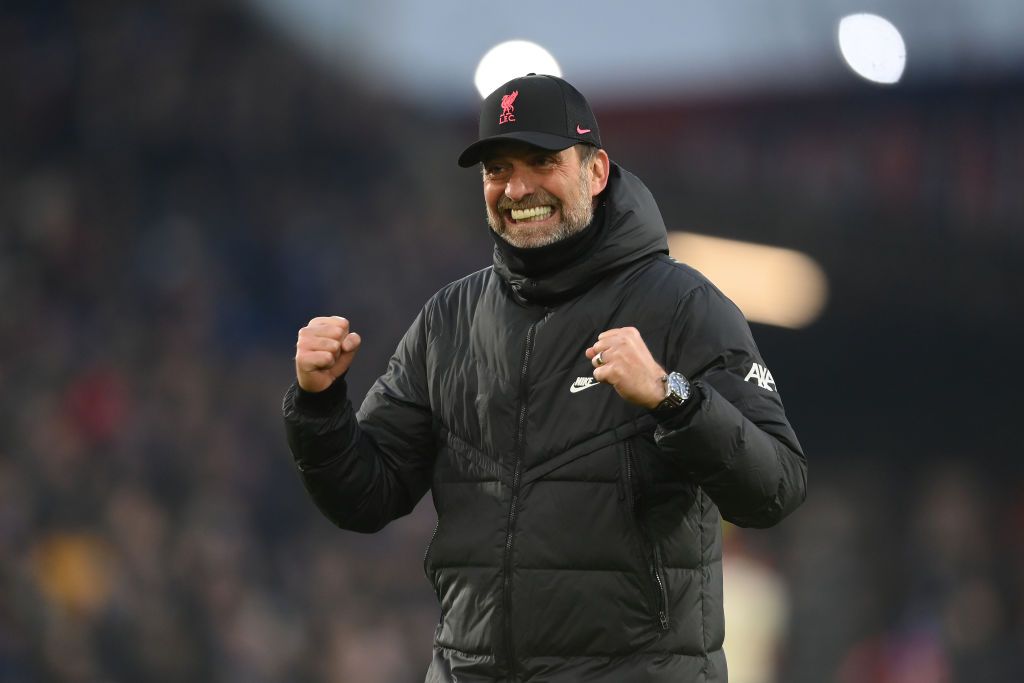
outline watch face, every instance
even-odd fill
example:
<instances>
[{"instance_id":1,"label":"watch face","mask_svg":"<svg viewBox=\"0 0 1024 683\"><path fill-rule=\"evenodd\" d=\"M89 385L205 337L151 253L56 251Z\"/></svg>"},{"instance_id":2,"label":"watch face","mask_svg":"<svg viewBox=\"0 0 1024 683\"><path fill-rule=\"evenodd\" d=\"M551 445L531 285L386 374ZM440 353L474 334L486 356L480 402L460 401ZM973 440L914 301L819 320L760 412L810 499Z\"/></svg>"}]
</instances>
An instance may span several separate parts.
<instances>
[{"instance_id":1,"label":"watch face","mask_svg":"<svg viewBox=\"0 0 1024 683\"><path fill-rule=\"evenodd\" d=\"M674 387L678 392L682 400L684 401L690 397L690 387L689 383L682 375L676 374L675 377Z\"/></svg>"},{"instance_id":2,"label":"watch face","mask_svg":"<svg viewBox=\"0 0 1024 683\"><path fill-rule=\"evenodd\" d=\"M669 374L666 384L666 394L665 403L676 406L682 405L690 396L690 386L685 377L678 373L674 372Z\"/></svg>"}]
</instances>

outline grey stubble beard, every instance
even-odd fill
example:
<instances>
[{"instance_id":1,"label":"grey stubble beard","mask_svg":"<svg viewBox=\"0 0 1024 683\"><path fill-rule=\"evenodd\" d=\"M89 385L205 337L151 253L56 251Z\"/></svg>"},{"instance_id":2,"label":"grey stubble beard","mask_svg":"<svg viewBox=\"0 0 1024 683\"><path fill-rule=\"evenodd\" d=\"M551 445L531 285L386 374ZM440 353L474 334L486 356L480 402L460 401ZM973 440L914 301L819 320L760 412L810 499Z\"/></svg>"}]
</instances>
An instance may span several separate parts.
<instances>
[{"instance_id":1,"label":"grey stubble beard","mask_svg":"<svg viewBox=\"0 0 1024 683\"><path fill-rule=\"evenodd\" d=\"M589 192L589 179L586 166L580 169L579 186L579 200L569 207L545 191L533 194L518 203L503 197L498 202L498 211L493 211L485 202L488 223L493 231L514 247L521 248L537 248L553 244L569 237L585 229L592 222L594 213L593 200ZM534 234L528 230L521 232L511 232L503 219L503 211L510 208L522 209L544 205L551 205L559 210L562 219L547 232L542 234Z\"/></svg>"}]
</instances>

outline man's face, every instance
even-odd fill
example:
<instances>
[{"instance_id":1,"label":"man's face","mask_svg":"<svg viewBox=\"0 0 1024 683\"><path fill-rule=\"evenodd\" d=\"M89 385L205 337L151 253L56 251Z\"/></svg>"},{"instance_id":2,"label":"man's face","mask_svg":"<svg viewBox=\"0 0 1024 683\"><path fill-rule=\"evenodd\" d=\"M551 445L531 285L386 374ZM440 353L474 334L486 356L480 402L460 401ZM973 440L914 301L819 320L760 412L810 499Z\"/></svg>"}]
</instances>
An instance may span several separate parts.
<instances>
[{"instance_id":1,"label":"man's face","mask_svg":"<svg viewBox=\"0 0 1024 683\"><path fill-rule=\"evenodd\" d=\"M550 151L520 142L498 143L486 152L482 165L483 186L489 224L494 231L512 245L521 248L536 248L556 242L582 230L591 222L593 215L593 197L603 189L603 183L595 181L593 164L581 165L578 151L571 147L561 151Z\"/></svg>"}]
</instances>

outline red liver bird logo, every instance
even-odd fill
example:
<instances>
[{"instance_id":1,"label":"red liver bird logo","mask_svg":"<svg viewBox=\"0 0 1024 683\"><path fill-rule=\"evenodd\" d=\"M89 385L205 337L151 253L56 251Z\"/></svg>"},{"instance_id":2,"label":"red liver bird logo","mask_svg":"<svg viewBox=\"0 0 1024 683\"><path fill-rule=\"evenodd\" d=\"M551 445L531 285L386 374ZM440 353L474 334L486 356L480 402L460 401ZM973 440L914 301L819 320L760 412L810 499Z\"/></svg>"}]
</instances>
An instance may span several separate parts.
<instances>
[{"instance_id":1,"label":"red liver bird logo","mask_svg":"<svg viewBox=\"0 0 1024 683\"><path fill-rule=\"evenodd\" d=\"M504 124L508 122L513 122L516 120L514 114L514 102L519 94L517 89L510 94L503 95L501 102L502 113L499 117L499 124Z\"/></svg>"}]
</instances>

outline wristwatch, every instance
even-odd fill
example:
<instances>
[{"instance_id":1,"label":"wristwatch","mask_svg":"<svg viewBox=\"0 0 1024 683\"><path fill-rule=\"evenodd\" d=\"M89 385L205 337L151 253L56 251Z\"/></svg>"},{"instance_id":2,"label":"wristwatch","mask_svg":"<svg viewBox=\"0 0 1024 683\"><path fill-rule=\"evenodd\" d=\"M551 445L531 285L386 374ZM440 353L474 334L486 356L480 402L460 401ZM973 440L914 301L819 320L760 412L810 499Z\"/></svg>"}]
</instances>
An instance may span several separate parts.
<instances>
[{"instance_id":1,"label":"wristwatch","mask_svg":"<svg viewBox=\"0 0 1024 683\"><path fill-rule=\"evenodd\" d=\"M671 372L661 378L665 386L665 395L663 401L654 409L658 412L670 411L680 407L691 397L691 389L690 384L686 377L677 372Z\"/></svg>"}]
</instances>

